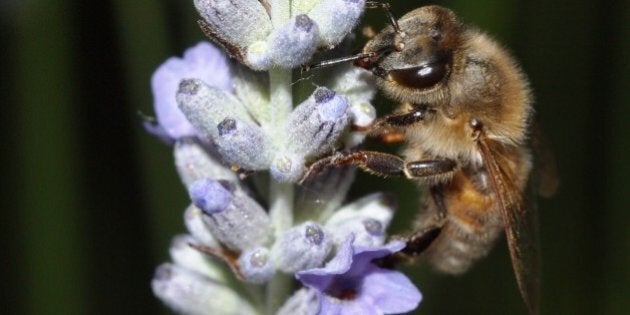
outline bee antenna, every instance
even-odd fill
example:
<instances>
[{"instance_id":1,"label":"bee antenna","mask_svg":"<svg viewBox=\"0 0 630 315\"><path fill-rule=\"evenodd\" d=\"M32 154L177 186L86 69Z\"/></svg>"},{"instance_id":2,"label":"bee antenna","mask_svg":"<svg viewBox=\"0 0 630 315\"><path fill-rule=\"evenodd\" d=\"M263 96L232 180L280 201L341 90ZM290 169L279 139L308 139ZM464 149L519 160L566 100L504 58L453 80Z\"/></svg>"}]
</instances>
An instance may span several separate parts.
<instances>
[{"instance_id":1,"label":"bee antenna","mask_svg":"<svg viewBox=\"0 0 630 315\"><path fill-rule=\"evenodd\" d=\"M390 23L394 29L396 33L401 34L402 32L399 26L397 21L392 12L390 3L386 2L370 1L366 1L365 7L369 9L380 8L384 10Z\"/></svg>"},{"instance_id":2,"label":"bee antenna","mask_svg":"<svg viewBox=\"0 0 630 315\"><path fill-rule=\"evenodd\" d=\"M304 72L314 69L327 67L342 63L359 60L365 58L373 57L374 53L359 53L359 54L327 60L322 61L311 64L302 65L300 69Z\"/></svg>"}]
</instances>

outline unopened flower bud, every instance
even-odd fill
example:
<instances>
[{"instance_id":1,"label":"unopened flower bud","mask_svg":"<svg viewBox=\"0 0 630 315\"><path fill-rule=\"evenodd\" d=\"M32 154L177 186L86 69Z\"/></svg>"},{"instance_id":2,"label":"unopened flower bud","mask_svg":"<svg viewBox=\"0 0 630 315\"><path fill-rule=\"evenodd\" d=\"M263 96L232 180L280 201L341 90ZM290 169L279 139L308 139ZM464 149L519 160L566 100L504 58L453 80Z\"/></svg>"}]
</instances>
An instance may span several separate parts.
<instances>
[{"instance_id":1,"label":"unopened flower bud","mask_svg":"<svg viewBox=\"0 0 630 315\"><path fill-rule=\"evenodd\" d=\"M267 169L271 161L271 142L260 127L256 125L248 123L236 117L227 117L220 122L217 126L217 135L214 139L219 153L224 160L240 168L248 170L258 170Z\"/></svg>"},{"instance_id":2,"label":"unopened flower bud","mask_svg":"<svg viewBox=\"0 0 630 315\"><path fill-rule=\"evenodd\" d=\"M225 246L236 251L241 251L267 243L272 233L270 220L264 209L254 200L231 183L226 181L218 181L211 179L204 179L194 182L189 188L189 194L194 204L205 212L204 221L214 236Z\"/></svg>"},{"instance_id":3,"label":"unopened flower bud","mask_svg":"<svg viewBox=\"0 0 630 315\"><path fill-rule=\"evenodd\" d=\"M280 152L274 159L270 166L270 173L273 178L278 181L283 182L297 182L304 174L306 170L305 161L303 155L287 152Z\"/></svg>"},{"instance_id":4,"label":"unopened flower bud","mask_svg":"<svg viewBox=\"0 0 630 315\"><path fill-rule=\"evenodd\" d=\"M262 40L266 38L272 30L272 26L270 18L260 1L254 0L195 0L194 4L199 13L209 25L214 36L234 47L237 47L240 51L244 51L246 47L258 40Z\"/></svg>"},{"instance_id":5,"label":"unopened flower bud","mask_svg":"<svg viewBox=\"0 0 630 315\"><path fill-rule=\"evenodd\" d=\"M269 53L269 47L267 41L257 41L248 46L246 50L245 58L244 62L252 69L257 71L268 70L272 66L272 62Z\"/></svg>"},{"instance_id":6,"label":"unopened flower bud","mask_svg":"<svg viewBox=\"0 0 630 315\"><path fill-rule=\"evenodd\" d=\"M320 87L306 100L296 107L290 116L286 129L286 134L288 135L287 148L294 152L303 154L306 157L325 153L333 149L338 140L345 130L349 123L348 103L346 98L324 87Z\"/></svg>"},{"instance_id":7,"label":"unopened flower bud","mask_svg":"<svg viewBox=\"0 0 630 315\"><path fill-rule=\"evenodd\" d=\"M292 228L284 232L275 243L272 249L272 254L273 260L278 269L288 273L293 273L297 271L316 267L320 266L327 257L332 249L332 241L324 231L320 225L314 222L309 221Z\"/></svg>"},{"instance_id":8,"label":"unopened flower bud","mask_svg":"<svg viewBox=\"0 0 630 315\"><path fill-rule=\"evenodd\" d=\"M370 126L376 117L376 111L374 107L369 103L365 102L363 103L353 104L350 107L350 111L352 115L352 124L359 127L366 127Z\"/></svg>"},{"instance_id":9,"label":"unopened flower bud","mask_svg":"<svg viewBox=\"0 0 630 315\"><path fill-rule=\"evenodd\" d=\"M353 126L362 127L367 130L368 128L376 118L376 111L373 106L369 103L355 103L350 106L351 118L351 123ZM353 148L357 146L363 142L367 135L367 131L350 131L344 139L344 143L346 148Z\"/></svg>"},{"instance_id":10,"label":"unopened flower bud","mask_svg":"<svg viewBox=\"0 0 630 315\"><path fill-rule=\"evenodd\" d=\"M271 262L269 250L263 247L257 247L244 251L239 257L237 263L240 271L246 282L260 284L267 282L274 276L275 268Z\"/></svg>"},{"instance_id":11,"label":"unopened flower bud","mask_svg":"<svg viewBox=\"0 0 630 315\"><path fill-rule=\"evenodd\" d=\"M182 138L175 143L174 150L174 155L176 168L181 179L185 186L189 186L193 182L200 179L206 178L223 179L233 181L237 180L236 174L227 168L209 154L199 142L191 138Z\"/></svg>"},{"instance_id":12,"label":"unopened flower bud","mask_svg":"<svg viewBox=\"0 0 630 315\"><path fill-rule=\"evenodd\" d=\"M365 69L348 65L342 65L326 82L326 86L328 86L333 90L346 96L349 100L352 107L362 103L370 103L376 92L376 86L373 75Z\"/></svg>"},{"instance_id":13,"label":"unopened flower bud","mask_svg":"<svg viewBox=\"0 0 630 315\"><path fill-rule=\"evenodd\" d=\"M195 272L173 264L163 264L157 268L151 284L154 294L160 298L163 302L175 311L182 314L235 314L252 315L257 313L247 300L242 298L234 291L222 283L214 281L207 277Z\"/></svg>"},{"instance_id":14,"label":"unopened flower bud","mask_svg":"<svg viewBox=\"0 0 630 315\"><path fill-rule=\"evenodd\" d=\"M315 22L319 26L320 36L320 41L319 46L334 46L341 42L344 38L354 27L358 22L360 17L363 12L365 4L365 0L323 0L312 9L308 14Z\"/></svg>"},{"instance_id":15,"label":"unopened flower bud","mask_svg":"<svg viewBox=\"0 0 630 315\"><path fill-rule=\"evenodd\" d=\"M309 315L316 314L316 310L318 310L320 301L317 295L318 291L310 289L302 288L294 293L283 305L276 314L279 315Z\"/></svg>"},{"instance_id":16,"label":"unopened flower bud","mask_svg":"<svg viewBox=\"0 0 630 315\"><path fill-rule=\"evenodd\" d=\"M191 234L197 244L209 247L218 248L219 244L215 237L211 233L208 227L203 220L203 214L202 210L197 207L192 203L184 212L184 222L188 232Z\"/></svg>"},{"instance_id":17,"label":"unopened flower bud","mask_svg":"<svg viewBox=\"0 0 630 315\"><path fill-rule=\"evenodd\" d=\"M336 244L341 244L350 234L354 234L355 238L355 245L368 247L379 246L384 243L386 236L385 231L392 219L395 203L392 198L387 195L379 193L375 193L364 197L343 207L333 214L327 221L325 226L328 230L332 231L331 236Z\"/></svg>"},{"instance_id":18,"label":"unopened flower bud","mask_svg":"<svg viewBox=\"0 0 630 315\"><path fill-rule=\"evenodd\" d=\"M299 14L291 19L282 27L272 33L268 39L268 54L273 64L283 68L293 68L305 63L309 60L316 51L319 37L319 31L317 26L306 14Z\"/></svg>"},{"instance_id":19,"label":"unopened flower bud","mask_svg":"<svg viewBox=\"0 0 630 315\"><path fill-rule=\"evenodd\" d=\"M370 126L376 118L376 111L370 103L376 92L372 74L362 68L343 65L324 83L333 90L346 96L350 105L351 125L359 127L366 128ZM367 133L364 131L350 131L343 141L346 148L353 148L363 141Z\"/></svg>"},{"instance_id":20,"label":"unopened flower bud","mask_svg":"<svg viewBox=\"0 0 630 315\"><path fill-rule=\"evenodd\" d=\"M220 267L215 264L215 261L207 259L207 256L191 246L191 245L199 243L190 235L178 235L173 238L169 251L172 261L178 265L199 273L204 275L216 281L225 282L225 275Z\"/></svg>"},{"instance_id":21,"label":"unopened flower bud","mask_svg":"<svg viewBox=\"0 0 630 315\"><path fill-rule=\"evenodd\" d=\"M248 115L246 109L234 95L218 88L208 86L201 81L196 79L186 79L181 81L176 98L179 107L186 117L191 123L202 135L214 138L218 136L217 125L227 117L238 117L242 119L248 119Z\"/></svg>"}]
</instances>

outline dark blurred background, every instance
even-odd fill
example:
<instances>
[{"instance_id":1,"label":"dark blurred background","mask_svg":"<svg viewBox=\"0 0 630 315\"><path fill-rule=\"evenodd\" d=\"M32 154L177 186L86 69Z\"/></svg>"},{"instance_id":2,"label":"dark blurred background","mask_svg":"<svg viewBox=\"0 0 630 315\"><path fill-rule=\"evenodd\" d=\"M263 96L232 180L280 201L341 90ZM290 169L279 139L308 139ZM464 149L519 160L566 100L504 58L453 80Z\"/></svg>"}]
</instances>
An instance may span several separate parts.
<instances>
[{"instance_id":1,"label":"dark blurred background","mask_svg":"<svg viewBox=\"0 0 630 315\"><path fill-rule=\"evenodd\" d=\"M0 103L4 111L0 119L3 137L0 236L0 312L4 314L116 314L167 313L161 303L152 296L149 283L156 265L166 260L170 237L183 231L182 214L188 199L173 168L171 149L143 132L136 112L153 113L149 79L154 69L169 56L178 54L204 37L197 27L192 1L161 0L147 1L120 1L4 0L0 2ZM630 6L628 1L514 1L438 1L502 41L520 59L536 93L536 107L555 149L561 175L561 187L555 198L539 201L543 264L542 314L628 314L630 310L630 193L627 187L630 180L630 60ZM416 268L418 284L425 296L419 314L524 314L511 270L504 240L489 256L464 276L456 278L437 275L422 267ZM379 180L362 174L353 195L385 189L399 193L401 213L415 205L415 186L404 180ZM426 2L412 1L391 1L397 16ZM385 24L382 12L368 12L366 23L379 28Z\"/></svg>"}]
</instances>

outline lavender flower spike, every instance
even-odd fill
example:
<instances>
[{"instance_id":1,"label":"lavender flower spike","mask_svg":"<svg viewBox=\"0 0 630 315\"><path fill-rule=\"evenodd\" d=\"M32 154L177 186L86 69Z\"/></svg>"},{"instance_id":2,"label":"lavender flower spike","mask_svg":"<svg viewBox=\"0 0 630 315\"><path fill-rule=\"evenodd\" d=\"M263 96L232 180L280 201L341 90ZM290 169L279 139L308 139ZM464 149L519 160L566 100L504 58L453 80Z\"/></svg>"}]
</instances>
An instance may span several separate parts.
<instances>
[{"instance_id":1,"label":"lavender flower spike","mask_svg":"<svg viewBox=\"0 0 630 315\"><path fill-rule=\"evenodd\" d=\"M183 58L171 57L158 67L151 79L151 85L154 101L154 108L159 126L164 134L172 139L197 135L195 130L178 107L175 97L181 80L185 78L196 78L208 85L230 92L232 85L232 77L228 63L227 56L220 50L208 42L201 42L185 51Z\"/></svg>"},{"instance_id":2,"label":"lavender flower spike","mask_svg":"<svg viewBox=\"0 0 630 315\"><path fill-rule=\"evenodd\" d=\"M175 312L183 314L217 314L338 315L403 313L413 310L421 300L420 293L401 272L379 268L373 260L403 249L403 242L385 243L388 238L386 231L394 213L394 203L381 194L370 195L341 207L354 175L354 168L331 168L307 179L302 187L295 185L312 163L339 150L350 150L364 140L366 128L349 128L370 126L376 118L376 110L371 104L376 89L368 71L347 65L334 67L306 77L298 75L296 68L311 61L313 55L322 53L316 59L342 57L343 49L325 52L342 42L356 24L365 7L366 0L192 0L203 21L199 21L202 31L239 63L229 61L210 44L204 43L186 51L183 58L171 58L156 71L152 81L158 124L149 126L153 133L174 146L175 166L192 202L183 215L187 233L174 238L169 250L171 263L157 268L152 284L154 294ZM296 277L304 286L296 289Z\"/></svg>"},{"instance_id":3,"label":"lavender flower spike","mask_svg":"<svg viewBox=\"0 0 630 315\"><path fill-rule=\"evenodd\" d=\"M318 314L338 314L342 315L359 314L393 314L409 312L416 309L422 298L421 294L405 275L397 271L380 268L371 262L372 260L386 256L404 248L405 244L399 241L395 241L381 247L352 247L354 237L350 236L343 244L333 259L327 263L325 267L298 272L296 276L302 283L317 292L320 300L320 306Z\"/></svg>"}]
</instances>

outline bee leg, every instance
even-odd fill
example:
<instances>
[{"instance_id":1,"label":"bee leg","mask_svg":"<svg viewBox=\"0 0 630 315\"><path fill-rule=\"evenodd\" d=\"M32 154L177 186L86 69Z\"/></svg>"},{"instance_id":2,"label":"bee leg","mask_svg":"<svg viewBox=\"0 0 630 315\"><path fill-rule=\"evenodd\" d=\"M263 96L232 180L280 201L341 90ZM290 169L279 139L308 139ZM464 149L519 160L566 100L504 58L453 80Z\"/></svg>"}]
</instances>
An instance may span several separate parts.
<instances>
[{"instance_id":1,"label":"bee leg","mask_svg":"<svg viewBox=\"0 0 630 315\"><path fill-rule=\"evenodd\" d=\"M434 112L428 109L426 105L409 105L413 107L409 112L390 114L380 118L368 126L352 126L352 130L354 131L366 133L370 136L375 138L384 143L398 143L406 141L405 126L412 125L426 120L427 116L432 114Z\"/></svg>"},{"instance_id":2,"label":"bee leg","mask_svg":"<svg viewBox=\"0 0 630 315\"><path fill-rule=\"evenodd\" d=\"M357 166L365 171L376 175L385 176L404 176L410 178L420 179L424 177L428 179L440 178L440 176L446 176L451 173L457 166L455 162L447 159L441 160L424 160L407 163L400 157L391 154L373 151L356 151L349 153L338 153L328 157L323 158L317 161L310 166L300 182L302 182L316 174L320 173L325 167L332 166L340 167L348 165L352 165Z\"/></svg>"},{"instance_id":3,"label":"bee leg","mask_svg":"<svg viewBox=\"0 0 630 315\"><path fill-rule=\"evenodd\" d=\"M438 238L446 221L446 211L443 197L442 184L432 185L430 191L431 198L429 200L434 203L435 215L426 216L427 220L423 222L421 226L418 226L413 234L397 237L406 242L406 246L401 251L387 257L382 260L387 263L387 266L392 267L401 262L408 261L421 254Z\"/></svg>"},{"instance_id":4,"label":"bee leg","mask_svg":"<svg viewBox=\"0 0 630 315\"><path fill-rule=\"evenodd\" d=\"M426 120L430 115L434 114L434 110L429 109L426 105L411 105L413 106L409 112L389 114L378 119L370 125L358 130L369 132L370 134L377 135L383 132L387 132L390 130L399 130L404 131L403 127L405 127L419 123Z\"/></svg>"},{"instance_id":5,"label":"bee leg","mask_svg":"<svg viewBox=\"0 0 630 315\"><path fill-rule=\"evenodd\" d=\"M405 176L405 161L401 158L395 155L373 151L357 151L349 153L338 153L321 159L312 164L308 169L300 182L303 182L307 179L321 172L326 167L331 166L340 167L350 165L357 166L365 171L376 175L385 176Z\"/></svg>"},{"instance_id":6,"label":"bee leg","mask_svg":"<svg viewBox=\"0 0 630 315\"><path fill-rule=\"evenodd\" d=\"M374 261L379 266L383 268L393 269L402 262L410 261L411 260L426 250L439 235L443 226L435 224L437 225L428 227L409 236L397 238L406 242L406 246L400 251L389 255Z\"/></svg>"},{"instance_id":7,"label":"bee leg","mask_svg":"<svg viewBox=\"0 0 630 315\"><path fill-rule=\"evenodd\" d=\"M443 221L446 217L446 207L444 201L444 196L443 189L444 185L443 183L431 186L430 191L431 196L436 208L436 217L437 221Z\"/></svg>"},{"instance_id":8,"label":"bee leg","mask_svg":"<svg viewBox=\"0 0 630 315\"><path fill-rule=\"evenodd\" d=\"M457 164L455 161L448 159L438 159L434 160L423 160L411 162L407 162L405 169L405 174L408 178L417 179L437 179L439 182L442 177L447 177L457 168Z\"/></svg>"},{"instance_id":9,"label":"bee leg","mask_svg":"<svg viewBox=\"0 0 630 315\"><path fill-rule=\"evenodd\" d=\"M406 237L406 246L400 253L407 257L412 257L416 256L420 254L430 246L435 239L439 236L442 229L442 224L437 224L436 224L420 231L418 231Z\"/></svg>"},{"instance_id":10,"label":"bee leg","mask_svg":"<svg viewBox=\"0 0 630 315\"><path fill-rule=\"evenodd\" d=\"M444 199L443 190L444 184L438 184L430 187L430 198L428 201L433 203L433 207L429 207L435 209L435 214L427 217L427 221L422 224L414 233L405 237L407 243L406 247L402 250L400 255L407 257L413 257L418 255L425 251L439 235L445 222L446 216L446 207L444 203Z\"/></svg>"}]
</instances>

